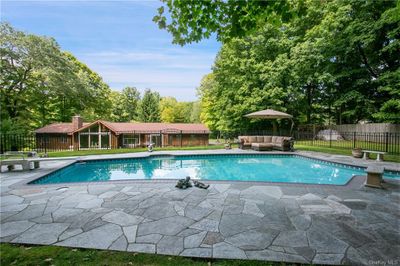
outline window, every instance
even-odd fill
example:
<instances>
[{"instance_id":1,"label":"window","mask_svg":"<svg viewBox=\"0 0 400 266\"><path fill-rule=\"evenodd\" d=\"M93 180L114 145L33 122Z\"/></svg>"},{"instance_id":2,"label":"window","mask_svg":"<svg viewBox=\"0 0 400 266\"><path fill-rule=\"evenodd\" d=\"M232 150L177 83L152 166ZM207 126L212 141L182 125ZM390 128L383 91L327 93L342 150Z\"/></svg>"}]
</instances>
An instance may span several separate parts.
<instances>
[{"instance_id":1,"label":"window","mask_svg":"<svg viewBox=\"0 0 400 266\"><path fill-rule=\"evenodd\" d=\"M134 135L130 134L128 135L123 135L123 142L124 146L136 145L139 144L139 139L137 135Z\"/></svg>"},{"instance_id":2,"label":"window","mask_svg":"<svg viewBox=\"0 0 400 266\"><path fill-rule=\"evenodd\" d=\"M109 148L109 146L110 136L108 135L102 135L100 136L101 138L101 148Z\"/></svg>"},{"instance_id":3,"label":"window","mask_svg":"<svg viewBox=\"0 0 400 266\"><path fill-rule=\"evenodd\" d=\"M79 132L80 142L80 149L89 149L110 148L110 132L107 128L102 125L98 123L97 123ZM98 131L101 130L100 132Z\"/></svg>"},{"instance_id":4,"label":"window","mask_svg":"<svg viewBox=\"0 0 400 266\"><path fill-rule=\"evenodd\" d=\"M99 148L99 135L91 135L90 138L90 148Z\"/></svg>"},{"instance_id":5,"label":"window","mask_svg":"<svg viewBox=\"0 0 400 266\"><path fill-rule=\"evenodd\" d=\"M89 148L89 139L88 135L80 135L80 148Z\"/></svg>"},{"instance_id":6,"label":"window","mask_svg":"<svg viewBox=\"0 0 400 266\"><path fill-rule=\"evenodd\" d=\"M99 130L99 124L94 124L96 125L91 126L89 130L91 131L89 132L98 132Z\"/></svg>"}]
</instances>

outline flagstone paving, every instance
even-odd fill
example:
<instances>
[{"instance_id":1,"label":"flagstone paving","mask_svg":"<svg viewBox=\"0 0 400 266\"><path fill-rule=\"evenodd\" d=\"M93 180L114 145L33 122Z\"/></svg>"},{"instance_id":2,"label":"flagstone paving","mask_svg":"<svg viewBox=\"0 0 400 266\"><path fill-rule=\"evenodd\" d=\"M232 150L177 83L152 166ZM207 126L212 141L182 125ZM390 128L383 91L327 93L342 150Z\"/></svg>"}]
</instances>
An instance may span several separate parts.
<instances>
[{"instance_id":1,"label":"flagstone paving","mask_svg":"<svg viewBox=\"0 0 400 266\"><path fill-rule=\"evenodd\" d=\"M182 190L175 189L173 182L129 182L68 184L44 186L16 185L21 181L31 179L35 172L1 173L1 219L0 242L39 244L118 250L209 258L249 259L303 263L340 264L400 264L400 190L398 181L388 181L386 190L369 189L360 185L355 187L294 185L255 183L212 183L208 190L193 188ZM46 162L41 164L44 170L60 166L61 162Z\"/></svg>"}]
</instances>

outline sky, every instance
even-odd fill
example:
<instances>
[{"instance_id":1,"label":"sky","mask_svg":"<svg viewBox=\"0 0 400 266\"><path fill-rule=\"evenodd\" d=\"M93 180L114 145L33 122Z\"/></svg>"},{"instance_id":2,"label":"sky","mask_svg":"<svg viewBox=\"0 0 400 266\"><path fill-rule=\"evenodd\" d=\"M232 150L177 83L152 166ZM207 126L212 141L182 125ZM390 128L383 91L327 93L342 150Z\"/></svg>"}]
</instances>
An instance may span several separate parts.
<instances>
[{"instance_id":1,"label":"sky","mask_svg":"<svg viewBox=\"0 0 400 266\"><path fill-rule=\"evenodd\" d=\"M120 90L127 86L134 86L142 92L147 88L157 91L163 96L172 96L181 101L197 100L196 90L203 76L211 72L211 68L221 44L214 39L203 40L199 43L182 46L172 44L172 37L167 31L159 29L152 19L158 8L162 3L158 1L102 1L89 0L85 1L57 0L48 1L30 0L26 1L18 0L7 1L1 0L1 21L9 22L14 28L33 34L49 36L55 38L62 50L68 51L75 55L79 60L101 75L106 83L113 89Z\"/></svg>"}]
</instances>

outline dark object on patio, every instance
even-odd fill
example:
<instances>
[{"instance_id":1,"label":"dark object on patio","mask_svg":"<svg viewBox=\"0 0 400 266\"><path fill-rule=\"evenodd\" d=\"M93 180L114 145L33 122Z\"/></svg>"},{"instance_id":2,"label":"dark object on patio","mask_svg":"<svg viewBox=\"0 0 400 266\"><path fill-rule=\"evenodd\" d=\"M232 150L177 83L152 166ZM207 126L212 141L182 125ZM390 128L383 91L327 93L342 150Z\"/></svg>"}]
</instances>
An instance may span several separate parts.
<instances>
[{"instance_id":1,"label":"dark object on patio","mask_svg":"<svg viewBox=\"0 0 400 266\"><path fill-rule=\"evenodd\" d=\"M197 180L193 181L194 182L194 186L200 188L204 189L208 189L210 185L208 183L207 185L199 181L195 181Z\"/></svg>"},{"instance_id":2,"label":"dark object on patio","mask_svg":"<svg viewBox=\"0 0 400 266\"><path fill-rule=\"evenodd\" d=\"M352 154L354 158L361 158L363 157L363 153L361 148L353 148L352 150Z\"/></svg>"},{"instance_id":3,"label":"dark object on patio","mask_svg":"<svg viewBox=\"0 0 400 266\"><path fill-rule=\"evenodd\" d=\"M192 187L192 185L190 181L190 177L188 176L184 179L182 179L178 180L178 181L175 187L182 189L186 189L190 187Z\"/></svg>"}]
</instances>

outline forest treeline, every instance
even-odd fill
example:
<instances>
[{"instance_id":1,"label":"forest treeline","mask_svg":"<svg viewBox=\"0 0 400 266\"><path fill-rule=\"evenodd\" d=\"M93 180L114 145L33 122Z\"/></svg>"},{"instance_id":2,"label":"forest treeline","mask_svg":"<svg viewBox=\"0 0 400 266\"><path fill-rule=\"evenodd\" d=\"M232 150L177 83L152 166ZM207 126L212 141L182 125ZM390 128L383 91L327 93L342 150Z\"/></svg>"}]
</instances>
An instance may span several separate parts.
<instances>
[{"instance_id":1,"label":"forest treeline","mask_svg":"<svg viewBox=\"0 0 400 266\"><path fill-rule=\"evenodd\" d=\"M269 4L258 1L228 1L219 3L222 9L227 5L235 5L236 9L226 8L230 13L225 16L235 18L235 12L245 9L255 12L253 25L248 21L241 21L241 17L236 15L237 23L232 25L220 23L214 9L203 9L212 14L202 14L198 15L208 30L216 32L223 44L216 58L212 73L204 77L199 89L202 108L201 119L213 130L257 129L265 126L266 121L244 118L245 114L256 111L271 108L293 114L296 124L334 124L357 123L363 120L377 122L400 123L400 1L361 1L357 0L331 1L311 1L294 1L294 3L303 3L296 6L284 5L288 10L283 13L296 14L286 21L272 19L270 13L267 20L257 7ZM166 0L174 11L182 15L170 24L168 30L177 25L190 27L184 20L188 15L179 13L177 9L185 13L182 0L177 2ZM178 43L190 42L207 36L185 34L188 30L183 27L181 35L178 27L171 30ZM224 27L228 27L231 31L223 31ZM209 2L201 3L206 7ZM244 27L248 27L246 31L241 31Z\"/></svg>"},{"instance_id":2,"label":"forest treeline","mask_svg":"<svg viewBox=\"0 0 400 266\"><path fill-rule=\"evenodd\" d=\"M216 57L211 73L204 77L198 87L199 102L179 102L171 97L162 97L155 91L147 90L141 95L134 87L128 87L119 92L111 90L99 75L80 62L70 53L62 51L54 39L21 32L4 23L0 25L1 87L1 132L30 130L52 122L70 121L71 115L80 114L86 120L104 119L112 121L175 122L203 122L212 130L247 130L264 128L269 121L244 118L245 114L264 109L271 108L292 114L296 124L334 124L357 123L363 120L377 122L400 123L400 1L370 1L348 0L255 1L249 0L206 1L162 0L163 6L159 8L154 20L160 27L170 31L174 43L183 45L216 35L222 46ZM288 120L280 123L290 126Z\"/></svg>"},{"instance_id":3,"label":"forest treeline","mask_svg":"<svg viewBox=\"0 0 400 266\"><path fill-rule=\"evenodd\" d=\"M113 90L104 82L100 76L68 52L62 51L56 41L51 38L24 33L13 28L10 24L2 23L0 27L0 53L1 59L0 82L1 98L0 113L2 133L11 132L26 132L53 122L70 122L73 115L80 114L86 122L98 119L120 122L136 121L141 122L200 122L200 104L196 102L178 102L174 97L160 97L159 93L148 89L142 95L135 87L127 87L120 91Z\"/></svg>"}]
</instances>

